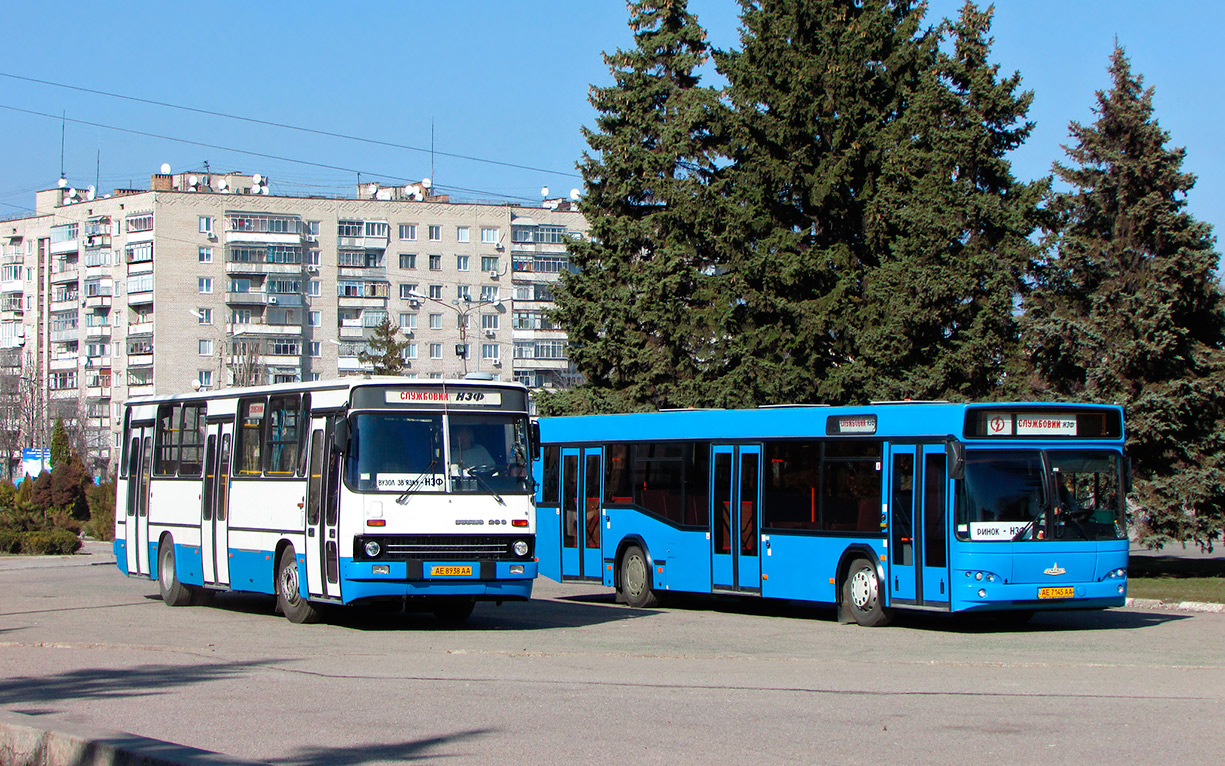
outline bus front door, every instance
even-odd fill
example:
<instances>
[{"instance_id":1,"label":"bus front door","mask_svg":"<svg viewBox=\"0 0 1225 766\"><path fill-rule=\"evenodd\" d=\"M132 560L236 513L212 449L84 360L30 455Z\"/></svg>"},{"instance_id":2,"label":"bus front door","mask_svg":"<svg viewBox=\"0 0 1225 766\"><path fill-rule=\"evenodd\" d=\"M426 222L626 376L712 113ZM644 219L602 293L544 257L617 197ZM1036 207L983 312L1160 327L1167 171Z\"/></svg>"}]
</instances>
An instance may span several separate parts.
<instances>
[{"instance_id":1,"label":"bus front door","mask_svg":"<svg viewBox=\"0 0 1225 766\"><path fill-rule=\"evenodd\" d=\"M340 472L342 455L332 447L334 423L331 418L316 416L312 421L309 450L306 527L306 578L308 591L313 596L328 598L340 598L338 547L338 515Z\"/></svg>"},{"instance_id":2,"label":"bus front door","mask_svg":"<svg viewBox=\"0 0 1225 766\"><path fill-rule=\"evenodd\" d=\"M603 464L601 448L567 448L562 450L562 578L602 579L602 494Z\"/></svg>"},{"instance_id":3,"label":"bus front door","mask_svg":"<svg viewBox=\"0 0 1225 766\"><path fill-rule=\"evenodd\" d=\"M225 586L229 584L229 573L228 528L233 421L209 423L205 451L205 480L202 501L202 522L201 535L203 570L203 578L206 585Z\"/></svg>"},{"instance_id":4,"label":"bus front door","mask_svg":"<svg viewBox=\"0 0 1225 766\"><path fill-rule=\"evenodd\" d=\"M127 573L151 575L148 533L148 514L150 495L151 464L153 455L153 428L150 424L141 426L132 425L129 436L128 492L126 502L126 539Z\"/></svg>"},{"instance_id":5,"label":"bus front door","mask_svg":"<svg viewBox=\"0 0 1225 766\"><path fill-rule=\"evenodd\" d=\"M761 592L761 581L759 516L760 510L760 476L761 450L759 446L712 446L712 488L711 492L712 550L712 590Z\"/></svg>"},{"instance_id":6,"label":"bus front door","mask_svg":"<svg viewBox=\"0 0 1225 766\"><path fill-rule=\"evenodd\" d=\"M891 601L938 608L947 608L950 603L947 555L947 490L948 480L944 444L892 445L890 450L889 591Z\"/></svg>"}]
</instances>

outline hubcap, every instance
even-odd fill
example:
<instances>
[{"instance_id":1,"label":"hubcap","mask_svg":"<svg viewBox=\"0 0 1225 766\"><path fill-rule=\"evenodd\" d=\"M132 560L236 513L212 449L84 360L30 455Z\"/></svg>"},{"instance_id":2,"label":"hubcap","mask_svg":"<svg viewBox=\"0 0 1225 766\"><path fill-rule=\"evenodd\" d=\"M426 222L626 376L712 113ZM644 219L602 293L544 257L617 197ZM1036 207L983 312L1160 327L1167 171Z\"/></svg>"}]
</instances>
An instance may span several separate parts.
<instances>
[{"instance_id":1,"label":"hubcap","mask_svg":"<svg viewBox=\"0 0 1225 766\"><path fill-rule=\"evenodd\" d=\"M645 565L641 558L634 556L627 560L625 575L625 584L627 592L634 594L642 592L646 577L645 569Z\"/></svg>"},{"instance_id":2,"label":"hubcap","mask_svg":"<svg viewBox=\"0 0 1225 766\"><path fill-rule=\"evenodd\" d=\"M865 568L857 571L853 574L851 581L851 598L855 607L862 610L869 610L877 602L877 580L871 570Z\"/></svg>"},{"instance_id":3,"label":"hubcap","mask_svg":"<svg viewBox=\"0 0 1225 766\"><path fill-rule=\"evenodd\" d=\"M299 597L298 578L296 566L286 566L282 571L281 578L282 595L291 603L296 602Z\"/></svg>"}]
</instances>

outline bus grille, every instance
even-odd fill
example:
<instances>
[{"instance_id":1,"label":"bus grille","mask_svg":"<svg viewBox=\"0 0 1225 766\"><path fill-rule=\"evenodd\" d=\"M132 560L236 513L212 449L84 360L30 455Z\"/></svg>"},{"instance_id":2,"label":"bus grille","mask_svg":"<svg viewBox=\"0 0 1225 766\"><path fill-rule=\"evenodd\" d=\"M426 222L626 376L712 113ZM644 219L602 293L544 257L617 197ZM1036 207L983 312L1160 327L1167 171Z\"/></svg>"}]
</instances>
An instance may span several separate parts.
<instances>
[{"instance_id":1,"label":"bus grille","mask_svg":"<svg viewBox=\"0 0 1225 766\"><path fill-rule=\"evenodd\" d=\"M383 561L424 560L438 561L457 560L530 561L534 553L534 535L528 534L512 535L393 535L357 536L354 542L354 560L363 561L377 560ZM520 539L528 544L528 553L522 556L516 556L512 549L513 544ZM377 541L381 549L377 557L372 558L366 554L365 548L368 541Z\"/></svg>"}]
</instances>

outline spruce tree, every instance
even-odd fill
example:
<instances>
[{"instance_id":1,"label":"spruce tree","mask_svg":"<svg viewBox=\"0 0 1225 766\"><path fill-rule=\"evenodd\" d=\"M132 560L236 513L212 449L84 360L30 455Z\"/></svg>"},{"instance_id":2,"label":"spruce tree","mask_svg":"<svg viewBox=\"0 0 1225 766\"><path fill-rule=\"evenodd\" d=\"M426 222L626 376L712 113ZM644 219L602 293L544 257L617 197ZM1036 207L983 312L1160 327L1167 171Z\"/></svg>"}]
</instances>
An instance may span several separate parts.
<instances>
[{"instance_id":1,"label":"spruce tree","mask_svg":"<svg viewBox=\"0 0 1225 766\"><path fill-rule=\"evenodd\" d=\"M709 179L714 167L710 121L717 94L699 84L697 69L709 58L705 34L683 0L634 0L629 3L629 22L636 46L604 56L615 82L608 87L592 87L589 99L597 112L595 130L583 128L590 149L579 165L586 186L578 207L590 223L589 240L571 242L568 248L575 271L561 275L553 316L568 332L570 357L587 381L583 387L542 400L544 412L618 411L701 404L696 382L709 326L704 280L710 269L706 232L715 224L708 215Z\"/></svg>"},{"instance_id":2,"label":"spruce tree","mask_svg":"<svg viewBox=\"0 0 1225 766\"><path fill-rule=\"evenodd\" d=\"M62 419L57 418L54 424L52 435L50 451L50 467L54 468L67 463L73 453Z\"/></svg>"},{"instance_id":3,"label":"spruce tree","mask_svg":"<svg viewBox=\"0 0 1225 766\"><path fill-rule=\"evenodd\" d=\"M1096 121L1090 126L1072 123L1068 165L1055 164L1055 173L1071 190L1056 197L1057 226L1052 234L1050 255L1036 272L1037 287L1026 303L1024 336L1039 384L1050 396L1125 404L1128 447L1135 474L1134 498L1145 511L1147 541L1157 546L1171 540L1193 540L1209 548L1225 524L1225 323L1220 285L1214 273L1219 261L1210 227L1194 219L1184 208L1195 177L1181 170L1186 151L1165 146L1170 138L1153 117L1153 93L1132 70L1123 49L1116 47L1110 64L1111 89L1097 94Z\"/></svg>"},{"instance_id":4,"label":"spruce tree","mask_svg":"<svg viewBox=\"0 0 1225 766\"><path fill-rule=\"evenodd\" d=\"M720 173L728 199L719 281L722 297L715 302L723 330L716 334L712 354L724 361L711 388L720 393L718 403L732 405L857 399L864 393L854 385L860 354L856 324L862 321L867 275L885 256L873 231L884 211L875 203L884 176L883 163L898 139L891 128L903 113L921 72L932 60L934 44L918 31L923 9L908 0L742 0L741 49L715 54L719 71L726 76L730 165Z\"/></svg>"},{"instance_id":5,"label":"spruce tree","mask_svg":"<svg viewBox=\"0 0 1225 766\"><path fill-rule=\"evenodd\" d=\"M966 1L956 21L941 23L939 34L951 38L952 45L937 51L930 37L922 44L924 66L902 112L887 130L880 185L865 207L864 237L875 265L864 270L863 304L847 307L858 319L851 323L855 358L832 373L829 395L845 400L852 391L874 399L980 399L1016 396L1020 385L1005 373L1018 348L1014 301L1038 249L1028 238L1037 227L1040 203L1049 185L1046 179L1029 185L1015 180L1007 154L1026 140L1034 125L1025 119L1033 93L1020 91L1019 73L1000 79L998 66L989 63L991 12Z\"/></svg>"},{"instance_id":6,"label":"spruce tree","mask_svg":"<svg viewBox=\"0 0 1225 766\"><path fill-rule=\"evenodd\" d=\"M401 375L406 365L403 353L408 344L408 340L398 340L396 336L401 328L392 324L389 318L384 318L383 322L375 328L373 335L367 340L366 348L357 355L360 363L371 365L371 373L377 375Z\"/></svg>"}]
</instances>

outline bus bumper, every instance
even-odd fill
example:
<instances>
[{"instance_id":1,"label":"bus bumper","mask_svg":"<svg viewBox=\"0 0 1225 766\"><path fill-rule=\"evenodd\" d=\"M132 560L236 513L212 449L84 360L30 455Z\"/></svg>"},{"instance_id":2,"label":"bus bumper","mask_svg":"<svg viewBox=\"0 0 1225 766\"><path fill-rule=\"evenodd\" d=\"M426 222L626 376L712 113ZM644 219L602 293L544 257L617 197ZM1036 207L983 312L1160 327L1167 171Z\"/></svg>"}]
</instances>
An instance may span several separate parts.
<instances>
[{"instance_id":1,"label":"bus bumper","mask_svg":"<svg viewBox=\"0 0 1225 766\"><path fill-rule=\"evenodd\" d=\"M953 590L952 611L986 611L1019 609L1032 610L1093 609L1124 606L1126 602L1127 581L1121 578L1109 578L1099 582L1062 584L1057 587L1049 587L1032 584L1011 584L977 581L964 583Z\"/></svg>"},{"instance_id":2,"label":"bus bumper","mask_svg":"<svg viewBox=\"0 0 1225 766\"><path fill-rule=\"evenodd\" d=\"M482 601L529 600L538 566L536 562L477 561L461 562L402 561L376 562L341 559L343 601L347 603L365 599L396 597L473 597Z\"/></svg>"}]
</instances>

